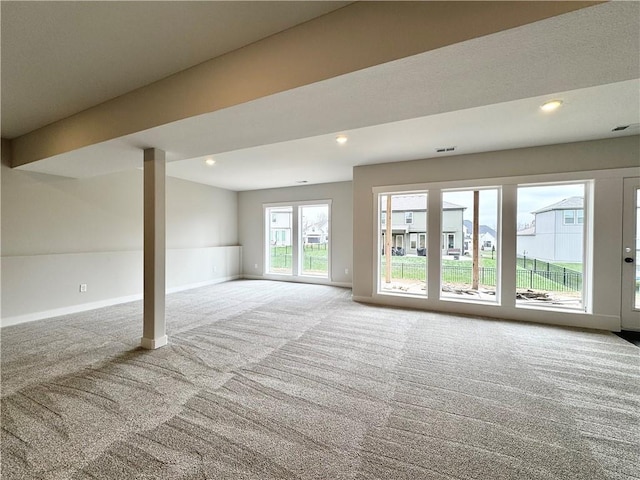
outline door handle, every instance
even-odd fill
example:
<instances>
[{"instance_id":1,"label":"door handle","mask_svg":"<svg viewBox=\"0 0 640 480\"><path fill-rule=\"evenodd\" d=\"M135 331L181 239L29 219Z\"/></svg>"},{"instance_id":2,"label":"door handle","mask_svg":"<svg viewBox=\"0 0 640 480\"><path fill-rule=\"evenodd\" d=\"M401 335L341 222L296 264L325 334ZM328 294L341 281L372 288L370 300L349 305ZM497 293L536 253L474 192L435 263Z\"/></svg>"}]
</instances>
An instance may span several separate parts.
<instances>
[{"instance_id":1,"label":"door handle","mask_svg":"<svg viewBox=\"0 0 640 480\"><path fill-rule=\"evenodd\" d=\"M627 263L634 263L634 259L631 257L627 257L623 260Z\"/></svg>"}]
</instances>

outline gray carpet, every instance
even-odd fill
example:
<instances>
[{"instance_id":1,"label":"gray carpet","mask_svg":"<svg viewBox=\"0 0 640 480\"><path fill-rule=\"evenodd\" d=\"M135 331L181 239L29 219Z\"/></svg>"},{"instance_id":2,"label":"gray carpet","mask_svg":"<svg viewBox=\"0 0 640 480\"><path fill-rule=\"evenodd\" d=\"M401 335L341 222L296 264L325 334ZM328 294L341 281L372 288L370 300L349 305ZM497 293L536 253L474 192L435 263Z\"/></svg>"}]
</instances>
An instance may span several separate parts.
<instances>
[{"instance_id":1,"label":"gray carpet","mask_svg":"<svg viewBox=\"0 0 640 480\"><path fill-rule=\"evenodd\" d=\"M137 348L141 330L141 303L138 302L2 329L2 479L8 479L370 479L640 479L640 349L613 334L368 306L351 302L349 289L259 281L239 281L173 294L167 298L169 346L151 352Z\"/></svg>"}]
</instances>

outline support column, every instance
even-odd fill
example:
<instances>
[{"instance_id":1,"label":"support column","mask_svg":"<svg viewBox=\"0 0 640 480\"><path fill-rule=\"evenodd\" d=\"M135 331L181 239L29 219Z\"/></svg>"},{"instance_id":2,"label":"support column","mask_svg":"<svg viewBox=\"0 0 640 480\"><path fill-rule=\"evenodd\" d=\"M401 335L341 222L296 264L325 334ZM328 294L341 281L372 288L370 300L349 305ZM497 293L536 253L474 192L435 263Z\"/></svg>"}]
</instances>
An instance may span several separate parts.
<instances>
[{"instance_id":1,"label":"support column","mask_svg":"<svg viewBox=\"0 0 640 480\"><path fill-rule=\"evenodd\" d=\"M168 341L165 328L165 180L165 152L154 148L144 149L144 291L143 336L141 340L141 347L148 349L155 349L166 345Z\"/></svg>"}]
</instances>

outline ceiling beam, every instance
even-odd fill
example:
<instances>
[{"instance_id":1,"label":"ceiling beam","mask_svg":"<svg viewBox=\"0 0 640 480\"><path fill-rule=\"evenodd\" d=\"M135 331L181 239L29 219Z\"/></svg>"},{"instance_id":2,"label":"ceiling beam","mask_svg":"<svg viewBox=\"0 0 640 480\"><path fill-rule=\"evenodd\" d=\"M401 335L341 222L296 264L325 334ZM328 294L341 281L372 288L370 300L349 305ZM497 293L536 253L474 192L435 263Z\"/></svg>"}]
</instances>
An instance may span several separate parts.
<instances>
[{"instance_id":1,"label":"ceiling beam","mask_svg":"<svg viewBox=\"0 0 640 480\"><path fill-rule=\"evenodd\" d=\"M600 3L584 1L534 2L356 2L348 6L166 78L14 139L12 143L12 166L16 167L91 145L173 122L227 108L267 96L402 58L527 24Z\"/></svg>"}]
</instances>

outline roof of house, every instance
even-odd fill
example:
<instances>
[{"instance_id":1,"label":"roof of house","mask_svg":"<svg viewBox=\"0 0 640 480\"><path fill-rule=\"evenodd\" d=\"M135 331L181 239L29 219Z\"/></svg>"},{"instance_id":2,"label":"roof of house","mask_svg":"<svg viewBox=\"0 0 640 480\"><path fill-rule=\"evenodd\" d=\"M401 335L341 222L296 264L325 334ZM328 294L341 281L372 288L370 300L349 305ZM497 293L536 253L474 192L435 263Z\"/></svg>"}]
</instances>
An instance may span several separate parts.
<instances>
[{"instance_id":1,"label":"roof of house","mask_svg":"<svg viewBox=\"0 0 640 480\"><path fill-rule=\"evenodd\" d=\"M392 211L422 211L426 210L427 196L423 194L421 195L392 195ZM466 209L466 207L449 202L443 200L442 205L443 210L454 210L458 209L462 210ZM386 211L386 202L382 202L382 211Z\"/></svg>"},{"instance_id":2,"label":"roof of house","mask_svg":"<svg viewBox=\"0 0 640 480\"><path fill-rule=\"evenodd\" d=\"M530 213L536 214L554 210L561 210L582 209L584 204L583 197L578 196L574 196L565 199L532 212Z\"/></svg>"}]
</instances>

